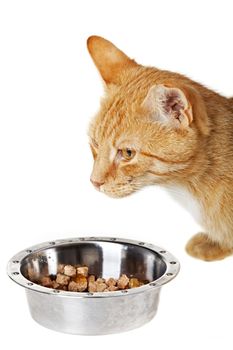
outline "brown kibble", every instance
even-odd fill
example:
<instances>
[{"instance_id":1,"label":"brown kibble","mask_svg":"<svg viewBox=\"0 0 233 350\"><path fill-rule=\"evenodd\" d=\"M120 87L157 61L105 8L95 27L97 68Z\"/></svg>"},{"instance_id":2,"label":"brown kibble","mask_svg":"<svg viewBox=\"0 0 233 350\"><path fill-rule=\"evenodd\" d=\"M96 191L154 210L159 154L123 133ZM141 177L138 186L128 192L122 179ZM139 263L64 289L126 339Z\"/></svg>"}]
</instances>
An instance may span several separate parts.
<instances>
[{"instance_id":1,"label":"brown kibble","mask_svg":"<svg viewBox=\"0 0 233 350\"><path fill-rule=\"evenodd\" d=\"M71 279L77 283L81 283L84 282L82 283L86 282L87 284L87 279L84 275L80 274L77 275Z\"/></svg>"},{"instance_id":2,"label":"brown kibble","mask_svg":"<svg viewBox=\"0 0 233 350\"><path fill-rule=\"evenodd\" d=\"M58 264L57 269L57 273L62 273L63 275L64 271L65 264Z\"/></svg>"},{"instance_id":3,"label":"brown kibble","mask_svg":"<svg viewBox=\"0 0 233 350\"><path fill-rule=\"evenodd\" d=\"M87 266L64 264L58 264L57 269L59 272L55 275L48 275L47 271L40 274L44 275L41 279L37 279L37 283L43 286L55 289L76 292L88 292L92 293L99 292L105 292L121 290L128 288L135 288L150 282L148 281L143 281L138 279L133 276L129 278L126 274L122 274L118 279L111 277L107 279L100 277L97 278L95 275L88 275L88 270L89 270ZM35 279L35 271L30 271L30 277Z\"/></svg>"},{"instance_id":4,"label":"brown kibble","mask_svg":"<svg viewBox=\"0 0 233 350\"><path fill-rule=\"evenodd\" d=\"M64 286L64 285L68 285L69 281L70 281L70 277L60 273L57 274L56 282L61 285Z\"/></svg>"},{"instance_id":5,"label":"brown kibble","mask_svg":"<svg viewBox=\"0 0 233 350\"><path fill-rule=\"evenodd\" d=\"M80 267L78 267L77 270L77 274L84 275L82 276L88 277L88 267L84 266Z\"/></svg>"},{"instance_id":6,"label":"brown kibble","mask_svg":"<svg viewBox=\"0 0 233 350\"><path fill-rule=\"evenodd\" d=\"M136 278L130 278L129 283L129 288L135 288L140 286L140 283L138 279Z\"/></svg>"},{"instance_id":7,"label":"brown kibble","mask_svg":"<svg viewBox=\"0 0 233 350\"><path fill-rule=\"evenodd\" d=\"M110 278L106 280L106 283L108 287L112 286L116 286L117 282L117 280L113 278Z\"/></svg>"},{"instance_id":8,"label":"brown kibble","mask_svg":"<svg viewBox=\"0 0 233 350\"><path fill-rule=\"evenodd\" d=\"M52 281L50 277L48 276L43 276L41 279L41 285L45 287L52 287Z\"/></svg>"},{"instance_id":9,"label":"brown kibble","mask_svg":"<svg viewBox=\"0 0 233 350\"><path fill-rule=\"evenodd\" d=\"M122 274L118 280L117 283L118 288L120 289L124 289L128 286L129 280L129 278L124 274Z\"/></svg>"},{"instance_id":10,"label":"brown kibble","mask_svg":"<svg viewBox=\"0 0 233 350\"><path fill-rule=\"evenodd\" d=\"M95 276L94 275L90 275L88 278L88 283L93 282L95 282Z\"/></svg>"},{"instance_id":11,"label":"brown kibble","mask_svg":"<svg viewBox=\"0 0 233 350\"><path fill-rule=\"evenodd\" d=\"M59 285L59 287L57 287L57 289L67 291L67 287L69 286L65 285Z\"/></svg>"},{"instance_id":12,"label":"brown kibble","mask_svg":"<svg viewBox=\"0 0 233 350\"><path fill-rule=\"evenodd\" d=\"M95 281L98 283L105 283L105 279L103 278L99 278Z\"/></svg>"},{"instance_id":13,"label":"brown kibble","mask_svg":"<svg viewBox=\"0 0 233 350\"><path fill-rule=\"evenodd\" d=\"M79 286L77 287L79 292L85 291L87 288L87 278L83 275L80 274L78 275L74 278L73 277L73 281Z\"/></svg>"},{"instance_id":14,"label":"brown kibble","mask_svg":"<svg viewBox=\"0 0 233 350\"><path fill-rule=\"evenodd\" d=\"M95 277L94 275L90 275L88 278L88 291L92 293L95 292L96 292L97 288L96 284L97 284L95 281Z\"/></svg>"},{"instance_id":15,"label":"brown kibble","mask_svg":"<svg viewBox=\"0 0 233 350\"><path fill-rule=\"evenodd\" d=\"M99 282L100 283L96 283L96 292L101 292L105 291L106 288L107 290L107 285L105 283Z\"/></svg>"},{"instance_id":16,"label":"brown kibble","mask_svg":"<svg viewBox=\"0 0 233 350\"><path fill-rule=\"evenodd\" d=\"M92 293L97 291L97 283L94 281L93 283L92 281L88 283L88 292L91 292Z\"/></svg>"},{"instance_id":17,"label":"brown kibble","mask_svg":"<svg viewBox=\"0 0 233 350\"><path fill-rule=\"evenodd\" d=\"M64 274L68 276L72 277L76 276L76 268L74 266L70 265L66 265L64 268Z\"/></svg>"},{"instance_id":18,"label":"brown kibble","mask_svg":"<svg viewBox=\"0 0 233 350\"><path fill-rule=\"evenodd\" d=\"M55 281L52 281L52 288L57 289L58 289L60 285Z\"/></svg>"},{"instance_id":19,"label":"brown kibble","mask_svg":"<svg viewBox=\"0 0 233 350\"><path fill-rule=\"evenodd\" d=\"M112 285L111 285L104 291L116 291L120 289L116 286Z\"/></svg>"},{"instance_id":20,"label":"brown kibble","mask_svg":"<svg viewBox=\"0 0 233 350\"><path fill-rule=\"evenodd\" d=\"M79 291L78 284L76 282L72 281L71 281L68 286L68 291L78 292Z\"/></svg>"}]
</instances>

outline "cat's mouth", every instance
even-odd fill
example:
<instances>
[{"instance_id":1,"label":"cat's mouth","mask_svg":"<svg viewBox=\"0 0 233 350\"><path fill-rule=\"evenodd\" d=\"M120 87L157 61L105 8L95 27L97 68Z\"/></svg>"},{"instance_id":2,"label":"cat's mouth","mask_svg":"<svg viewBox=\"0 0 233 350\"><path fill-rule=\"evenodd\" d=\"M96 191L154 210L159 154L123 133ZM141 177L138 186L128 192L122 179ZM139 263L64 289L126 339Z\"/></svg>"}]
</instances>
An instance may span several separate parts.
<instances>
[{"instance_id":1,"label":"cat's mouth","mask_svg":"<svg viewBox=\"0 0 233 350\"><path fill-rule=\"evenodd\" d=\"M115 198L122 198L130 195L134 193L136 191L110 191L102 190L104 191L100 191L109 197L117 199Z\"/></svg>"},{"instance_id":2,"label":"cat's mouth","mask_svg":"<svg viewBox=\"0 0 233 350\"><path fill-rule=\"evenodd\" d=\"M105 184L101 186L100 186L99 190L103 193L110 197L115 198L120 198L128 196L135 192L138 189L130 183L124 183L126 184L113 185L109 184Z\"/></svg>"}]
</instances>

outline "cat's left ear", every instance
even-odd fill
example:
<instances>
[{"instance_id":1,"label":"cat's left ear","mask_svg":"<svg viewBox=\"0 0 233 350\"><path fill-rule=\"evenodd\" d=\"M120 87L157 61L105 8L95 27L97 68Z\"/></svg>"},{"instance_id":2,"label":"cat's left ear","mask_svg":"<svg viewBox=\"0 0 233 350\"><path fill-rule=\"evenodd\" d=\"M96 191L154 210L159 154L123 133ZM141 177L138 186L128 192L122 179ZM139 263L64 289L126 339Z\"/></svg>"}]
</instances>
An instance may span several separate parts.
<instances>
[{"instance_id":1,"label":"cat's left ear","mask_svg":"<svg viewBox=\"0 0 233 350\"><path fill-rule=\"evenodd\" d=\"M149 113L152 119L159 122L178 128L182 127L186 128L192 123L193 119L193 114L192 107L185 94L180 88L173 87L169 87L164 85L158 84L160 85L154 85L150 88L148 93L141 106L146 109Z\"/></svg>"}]
</instances>

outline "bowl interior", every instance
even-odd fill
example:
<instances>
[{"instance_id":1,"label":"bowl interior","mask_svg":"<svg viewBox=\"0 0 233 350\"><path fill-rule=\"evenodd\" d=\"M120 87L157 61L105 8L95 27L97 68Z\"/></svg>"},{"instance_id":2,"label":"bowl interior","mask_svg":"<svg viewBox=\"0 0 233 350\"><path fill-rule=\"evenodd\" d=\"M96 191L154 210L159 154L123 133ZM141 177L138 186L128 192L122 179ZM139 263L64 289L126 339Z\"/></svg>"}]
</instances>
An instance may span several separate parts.
<instances>
[{"instance_id":1,"label":"bowl interior","mask_svg":"<svg viewBox=\"0 0 233 350\"><path fill-rule=\"evenodd\" d=\"M132 244L115 242L95 241L90 242L83 242L55 245L50 247L30 254L22 260L21 267L21 272L24 277L34 282L38 281L42 276L49 275L56 275L58 264L85 265L89 267L89 273L99 277L108 278L110 277L117 278L122 274L129 276L133 276L141 280L153 281L161 277L166 272L166 265L161 256L155 252L145 247Z\"/></svg>"}]
</instances>

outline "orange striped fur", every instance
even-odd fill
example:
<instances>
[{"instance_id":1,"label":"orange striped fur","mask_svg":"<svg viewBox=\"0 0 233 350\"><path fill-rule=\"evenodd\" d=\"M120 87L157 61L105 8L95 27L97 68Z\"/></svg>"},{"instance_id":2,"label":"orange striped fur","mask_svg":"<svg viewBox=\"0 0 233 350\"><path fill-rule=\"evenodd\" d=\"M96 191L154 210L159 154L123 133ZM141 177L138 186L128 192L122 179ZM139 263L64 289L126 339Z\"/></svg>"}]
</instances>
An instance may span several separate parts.
<instances>
[{"instance_id":1,"label":"orange striped fur","mask_svg":"<svg viewBox=\"0 0 233 350\"><path fill-rule=\"evenodd\" d=\"M100 191L112 197L122 197L130 194L147 185L160 184L182 188L196 200L200 209L201 217L201 223L205 232L195 236L188 242L186 249L190 255L207 261L221 259L233 253L233 99L226 98L200 84L193 81L183 75L140 65L131 59L110 42L100 37L93 36L88 39L88 49L105 83L106 92L99 111L91 123L89 129L90 143L94 158L94 163L91 180Z\"/></svg>"}]
</instances>

